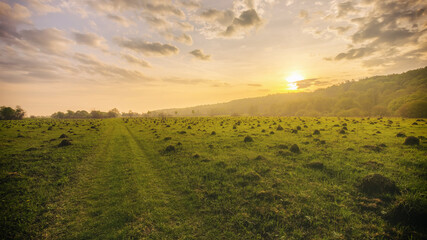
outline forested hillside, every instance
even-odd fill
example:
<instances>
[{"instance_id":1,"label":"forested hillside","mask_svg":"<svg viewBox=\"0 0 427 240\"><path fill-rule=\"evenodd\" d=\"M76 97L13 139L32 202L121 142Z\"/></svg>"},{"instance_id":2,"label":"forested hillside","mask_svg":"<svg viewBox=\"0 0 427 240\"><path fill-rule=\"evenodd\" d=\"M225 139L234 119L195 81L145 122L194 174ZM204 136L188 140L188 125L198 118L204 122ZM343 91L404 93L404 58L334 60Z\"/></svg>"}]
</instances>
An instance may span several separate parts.
<instances>
[{"instance_id":1,"label":"forested hillside","mask_svg":"<svg viewBox=\"0 0 427 240\"><path fill-rule=\"evenodd\" d=\"M226 103L217 104L178 109L169 109L150 112L149 115L197 116L236 115L277 116L391 116L414 117L427 117L427 67L410 71L400 74L395 74L384 76L377 76L364 79L357 81L349 81L323 89L308 93L294 93L278 94L261 97L236 100Z\"/></svg>"}]
</instances>

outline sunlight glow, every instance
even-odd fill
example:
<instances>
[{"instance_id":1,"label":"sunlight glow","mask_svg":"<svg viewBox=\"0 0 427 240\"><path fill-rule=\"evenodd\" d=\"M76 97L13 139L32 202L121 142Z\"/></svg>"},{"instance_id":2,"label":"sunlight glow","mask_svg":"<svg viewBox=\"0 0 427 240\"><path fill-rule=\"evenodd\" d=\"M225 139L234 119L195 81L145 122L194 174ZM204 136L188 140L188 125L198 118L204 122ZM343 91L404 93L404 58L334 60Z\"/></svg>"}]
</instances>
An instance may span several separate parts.
<instances>
[{"instance_id":1,"label":"sunlight glow","mask_svg":"<svg viewBox=\"0 0 427 240\"><path fill-rule=\"evenodd\" d=\"M304 80L304 78L301 74L297 73L294 73L290 75L286 78L287 83L288 82L287 86L287 90L293 90L291 91L298 90L298 86L296 82L303 80Z\"/></svg>"}]
</instances>

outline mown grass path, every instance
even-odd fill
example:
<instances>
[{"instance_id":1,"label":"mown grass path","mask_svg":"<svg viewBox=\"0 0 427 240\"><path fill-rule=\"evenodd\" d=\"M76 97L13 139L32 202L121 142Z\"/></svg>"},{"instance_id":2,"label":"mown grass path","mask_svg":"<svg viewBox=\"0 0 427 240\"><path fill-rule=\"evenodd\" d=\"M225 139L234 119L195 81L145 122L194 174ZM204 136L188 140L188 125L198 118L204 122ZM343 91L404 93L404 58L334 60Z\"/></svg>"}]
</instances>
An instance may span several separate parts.
<instances>
[{"instance_id":1,"label":"mown grass path","mask_svg":"<svg viewBox=\"0 0 427 240\"><path fill-rule=\"evenodd\" d=\"M187 220L192 222L196 218L190 218L191 213L185 212L187 208L176 193L171 190L151 162L156 160L156 153L135 140L130 131L121 122L112 122L105 131L105 135L93 154L85 159L78 168L76 183L69 187L52 207L56 211L54 223L45 232L44 237L51 239L107 239L152 238L156 239L165 237L172 238L179 238L185 236L189 226L195 226L194 224L182 223Z\"/></svg>"}]
</instances>

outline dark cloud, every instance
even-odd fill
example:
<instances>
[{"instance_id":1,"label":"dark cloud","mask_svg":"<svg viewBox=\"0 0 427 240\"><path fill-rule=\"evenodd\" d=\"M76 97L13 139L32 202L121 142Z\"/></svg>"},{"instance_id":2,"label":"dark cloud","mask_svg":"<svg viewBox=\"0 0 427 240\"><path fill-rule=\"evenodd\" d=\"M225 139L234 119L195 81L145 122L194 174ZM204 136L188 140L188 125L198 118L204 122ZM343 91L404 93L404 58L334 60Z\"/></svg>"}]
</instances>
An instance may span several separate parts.
<instances>
[{"instance_id":1,"label":"dark cloud","mask_svg":"<svg viewBox=\"0 0 427 240\"><path fill-rule=\"evenodd\" d=\"M26 7L19 4L15 4L12 6L4 2L0 2L0 39L9 43L15 42L20 36L17 30L18 25L25 24L31 24L30 18L31 14L29 10Z\"/></svg>"},{"instance_id":2,"label":"dark cloud","mask_svg":"<svg viewBox=\"0 0 427 240\"><path fill-rule=\"evenodd\" d=\"M203 51L199 49L196 49L190 52L190 54L194 56L196 58L200 60L202 60L207 61L211 59L211 56L203 53Z\"/></svg>"},{"instance_id":3,"label":"dark cloud","mask_svg":"<svg viewBox=\"0 0 427 240\"><path fill-rule=\"evenodd\" d=\"M76 43L89 46L91 47L100 48L104 48L105 46L104 44L105 40L104 38L93 33L87 33L73 32L73 36Z\"/></svg>"},{"instance_id":4,"label":"dark cloud","mask_svg":"<svg viewBox=\"0 0 427 240\"><path fill-rule=\"evenodd\" d=\"M349 60L362 58L370 55L374 53L375 50L372 48L355 48L351 49L346 52L338 54L334 59L335 60L340 60L345 59Z\"/></svg>"},{"instance_id":5,"label":"dark cloud","mask_svg":"<svg viewBox=\"0 0 427 240\"><path fill-rule=\"evenodd\" d=\"M123 58L130 63L139 65L140 66L144 67L151 68L151 64L144 60L133 56L128 54L121 54L122 58Z\"/></svg>"},{"instance_id":6,"label":"dark cloud","mask_svg":"<svg viewBox=\"0 0 427 240\"><path fill-rule=\"evenodd\" d=\"M262 24L262 20L254 9L250 9L243 12L241 14L238 18L234 18L232 24L228 26L226 30L221 34L226 37L230 37L235 35L239 33L242 29L247 29L260 26Z\"/></svg>"},{"instance_id":7,"label":"dark cloud","mask_svg":"<svg viewBox=\"0 0 427 240\"><path fill-rule=\"evenodd\" d=\"M59 54L64 52L69 46L72 42L66 38L64 32L55 28L50 28L41 30L37 29L25 30L20 31L20 34L24 40L28 42L32 46L37 48L42 52L53 54Z\"/></svg>"},{"instance_id":8,"label":"dark cloud","mask_svg":"<svg viewBox=\"0 0 427 240\"><path fill-rule=\"evenodd\" d=\"M410 51L415 51L422 48L422 44L425 40L427 36L427 2L420 0L409 0L405 1L397 0L364 0L360 3L350 2L341 3L337 5L337 21L346 21L354 26L348 25L344 27L329 27L340 35L344 35L350 39L352 44L346 51L338 54L333 58L324 58L327 60L333 59L337 61L342 60L353 60L358 59L363 60L363 66L386 66L392 64L397 65L400 59L406 61L405 55ZM414 58L420 60L426 55L413 55ZM355 30L350 32L350 28Z\"/></svg>"},{"instance_id":9,"label":"dark cloud","mask_svg":"<svg viewBox=\"0 0 427 240\"><path fill-rule=\"evenodd\" d=\"M137 52L139 52L149 56L167 56L174 55L179 53L179 49L176 47L169 44L164 44L156 42L148 42L141 39L132 39L116 38L115 41L119 46L133 50Z\"/></svg>"},{"instance_id":10,"label":"dark cloud","mask_svg":"<svg viewBox=\"0 0 427 240\"><path fill-rule=\"evenodd\" d=\"M321 79L316 78L312 78L310 79L306 79L299 81L296 82L298 89L304 89L308 88L312 86L321 86L326 84L328 83L320 80Z\"/></svg>"},{"instance_id":11,"label":"dark cloud","mask_svg":"<svg viewBox=\"0 0 427 240\"><path fill-rule=\"evenodd\" d=\"M262 85L260 84L247 84L247 86L254 87L262 87Z\"/></svg>"}]
</instances>

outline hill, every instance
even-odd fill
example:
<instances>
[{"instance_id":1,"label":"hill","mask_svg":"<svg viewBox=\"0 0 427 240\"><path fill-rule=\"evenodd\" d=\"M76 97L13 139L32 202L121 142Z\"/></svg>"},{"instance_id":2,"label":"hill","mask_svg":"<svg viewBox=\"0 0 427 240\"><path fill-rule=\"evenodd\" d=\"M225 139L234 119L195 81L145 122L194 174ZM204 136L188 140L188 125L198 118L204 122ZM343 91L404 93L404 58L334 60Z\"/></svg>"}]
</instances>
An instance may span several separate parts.
<instances>
[{"instance_id":1,"label":"hill","mask_svg":"<svg viewBox=\"0 0 427 240\"><path fill-rule=\"evenodd\" d=\"M414 117L427 117L427 67L409 71L404 73L381 76L376 76L355 81L349 81L323 89L312 92L288 93L271 95L260 97L235 100L226 103L198 106L186 108L157 110L149 113L152 116L166 115L177 116L213 116L226 115L271 116L391 116Z\"/></svg>"}]
</instances>

